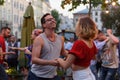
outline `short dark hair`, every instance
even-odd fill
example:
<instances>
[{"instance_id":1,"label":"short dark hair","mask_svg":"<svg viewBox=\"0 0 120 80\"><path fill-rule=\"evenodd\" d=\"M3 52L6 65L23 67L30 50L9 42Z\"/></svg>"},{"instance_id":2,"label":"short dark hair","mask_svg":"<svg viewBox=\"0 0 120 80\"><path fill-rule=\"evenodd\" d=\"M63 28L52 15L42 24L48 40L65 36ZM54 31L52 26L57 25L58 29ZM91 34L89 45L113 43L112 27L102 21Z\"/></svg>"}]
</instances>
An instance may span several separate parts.
<instances>
[{"instance_id":1,"label":"short dark hair","mask_svg":"<svg viewBox=\"0 0 120 80\"><path fill-rule=\"evenodd\" d=\"M3 30L7 30L5 29L12 30L8 27L3 27L2 26L1 31Z\"/></svg>"},{"instance_id":2,"label":"short dark hair","mask_svg":"<svg viewBox=\"0 0 120 80\"><path fill-rule=\"evenodd\" d=\"M49 13L47 13L43 15L41 19L41 24L44 24L45 22L45 17L52 14Z\"/></svg>"}]
</instances>

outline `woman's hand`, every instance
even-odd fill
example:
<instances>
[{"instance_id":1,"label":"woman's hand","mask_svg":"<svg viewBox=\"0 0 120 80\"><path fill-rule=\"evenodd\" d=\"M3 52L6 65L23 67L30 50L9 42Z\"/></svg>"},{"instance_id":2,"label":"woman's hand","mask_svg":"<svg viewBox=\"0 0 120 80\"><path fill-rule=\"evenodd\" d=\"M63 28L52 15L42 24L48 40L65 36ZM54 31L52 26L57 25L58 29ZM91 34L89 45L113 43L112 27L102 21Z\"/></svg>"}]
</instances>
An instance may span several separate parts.
<instances>
[{"instance_id":1,"label":"woman's hand","mask_svg":"<svg viewBox=\"0 0 120 80\"><path fill-rule=\"evenodd\" d=\"M64 60L62 58L58 58L57 61L60 62Z\"/></svg>"},{"instance_id":2,"label":"woman's hand","mask_svg":"<svg viewBox=\"0 0 120 80\"><path fill-rule=\"evenodd\" d=\"M14 50L18 48L16 47L12 47L8 46L8 48Z\"/></svg>"}]
</instances>

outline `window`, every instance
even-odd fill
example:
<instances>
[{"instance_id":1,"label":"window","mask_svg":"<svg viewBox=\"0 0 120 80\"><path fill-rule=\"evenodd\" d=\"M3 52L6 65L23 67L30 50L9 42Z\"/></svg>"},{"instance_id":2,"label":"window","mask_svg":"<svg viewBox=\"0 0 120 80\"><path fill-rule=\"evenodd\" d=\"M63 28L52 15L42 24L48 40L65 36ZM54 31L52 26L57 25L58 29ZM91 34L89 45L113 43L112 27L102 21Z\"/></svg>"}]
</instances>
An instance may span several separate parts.
<instances>
[{"instance_id":1,"label":"window","mask_svg":"<svg viewBox=\"0 0 120 80\"><path fill-rule=\"evenodd\" d=\"M14 2L14 6L16 9L16 2Z\"/></svg>"},{"instance_id":2,"label":"window","mask_svg":"<svg viewBox=\"0 0 120 80\"><path fill-rule=\"evenodd\" d=\"M16 7L18 10L19 7L19 3L17 1L16 3Z\"/></svg>"},{"instance_id":3,"label":"window","mask_svg":"<svg viewBox=\"0 0 120 80\"><path fill-rule=\"evenodd\" d=\"M15 14L14 17L14 23L17 23L17 18Z\"/></svg>"},{"instance_id":4,"label":"window","mask_svg":"<svg viewBox=\"0 0 120 80\"><path fill-rule=\"evenodd\" d=\"M20 22L19 21L19 17L20 16L16 15L16 23Z\"/></svg>"},{"instance_id":5,"label":"window","mask_svg":"<svg viewBox=\"0 0 120 80\"><path fill-rule=\"evenodd\" d=\"M98 18L95 18L95 22L98 22Z\"/></svg>"},{"instance_id":6,"label":"window","mask_svg":"<svg viewBox=\"0 0 120 80\"><path fill-rule=\"evenodd\" d=\"M79 19L76 19L76 23L78 20Z\"/></svg>"},{"instance_id":7,"label":"window","mask_svg":"<svg viewBox=\"0 0 120 80\"><path fill-rule=\"evenodd\" d=\"M98 14L98 12L95 12L96 17Z\"/></svg>"}]
</instances>

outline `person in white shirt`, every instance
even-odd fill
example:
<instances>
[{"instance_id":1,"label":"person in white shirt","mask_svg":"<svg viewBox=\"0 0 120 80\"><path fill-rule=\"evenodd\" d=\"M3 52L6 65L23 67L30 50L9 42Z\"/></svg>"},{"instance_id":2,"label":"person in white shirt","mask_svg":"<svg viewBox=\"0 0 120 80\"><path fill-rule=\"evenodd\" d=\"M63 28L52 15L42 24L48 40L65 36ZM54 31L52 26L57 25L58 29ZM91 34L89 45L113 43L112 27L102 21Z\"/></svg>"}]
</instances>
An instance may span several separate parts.
<instances>
[{"instance_id":1,"label":"person in white shirt","mask_svg":"<svg viewBox=\"0 0 120 80\"><path fill-rule=\"evenodd\" d=\"M69 51L69 49L70 51L72 47L74 42L74 37L73 39L71 36L70 41L68 41L65 45L65 49Z\"/></svg>"},{"instance_id":2,"label":"person in white shirt","mask_svg":"<svg viewBox=\"0 0 120 80\"><path fill-rule=\"evenodd\" d=\"M96 55L96 58L93 60L91 60L91 66L90 67L92 71L95 76L96 80L98 80L99 77L98 74L100 71L101 65L100 54L101 56L101 51L106 42L107 40L108 42L108 39L101 30L98 30L98 34L96 39L94 41L96 48L97 46L98 51Z\"/></svg>"}]
</instances>

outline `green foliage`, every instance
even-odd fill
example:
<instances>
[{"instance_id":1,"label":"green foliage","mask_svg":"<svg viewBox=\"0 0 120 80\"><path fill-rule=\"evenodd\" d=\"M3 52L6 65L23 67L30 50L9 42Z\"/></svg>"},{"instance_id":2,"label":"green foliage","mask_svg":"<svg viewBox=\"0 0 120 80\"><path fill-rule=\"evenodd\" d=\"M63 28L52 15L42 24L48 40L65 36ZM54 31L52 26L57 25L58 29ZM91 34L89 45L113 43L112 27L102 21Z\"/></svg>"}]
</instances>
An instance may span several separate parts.
<instances>
[{"instance_id":1,"label":"green foliage","mask_svg":"<svg viewBox=\"0 0 120 80\"><path fill-rule=\"evenodd\" d=\"M107 0L64 0L61 2L61 6L64 10L65 6L65 5L70 4L72 4L72 7L68 10L71 11L77 8L80 4L85 4L83 5L89 4L90 7L92 3L93 8L94 7L97 7L100 3L102 5L102 9L105 9L107 7L107 3L106 5L105 2ZM110 0L110 2L114 1L117 2L119 0ZM90 8L90 10L91 10L91 9Z\"/></svg>"},{"instance_id":2,"label":"green foliage","mask_svg":"<svg viewBox=\"0 0 120 80\"><path fill-rule=\"evenodd\" d=\"M109 9L109 13L108 14L104 12L101 13L101 19L103 23L103 27L107 28L107 29L111 28L109 29L114 29L115 30L115 34L118 36L120 36L120 6L115 6L110 8Z\"/></svg>"},{"instance_id":3,"label":"green foliage","mask_svg":"<svg viewBox=\"0 0 120 80\"><path fill-rule=\"evenodd\" d=\"M24 80L22 79L26 76L22 73L21 73L14 68L10 68L5 70L8 75L9 79L12 80Z\"/></svg>"},{"instance_id":4,"label":"green foliage","mask_svg":"<svg viewBox=\"0 0 120 80\"><path fill-rule=\"evenodd\" d=\"M104 1L106 0L91 0L91 3L93 7L97 7L100 3L101 5L103 1Z\"/></svg>"},{"instance_id":5,"label":"green foliage","mask_svg":"<svg viewBox=\"0 0 120 80\"><path fill-rule=\"evenodd\" d=\"M56 26L56 31L58 31L59 25L61 21L60 17L59 19L59 14L57 10L52 10L51 13L52 15L55 19L57 23Z\"/></svg>"},{"instance_id":6,"label":"green foliage","mask_svg":"<svg viewBox=\"0 0 120 80\"><path fill-rule=\"evenodd\" d=\"M60 67L59 68L58 66L57 71L58 76L64 77L65 75L66 70Z\"/></svg>"},{"instance_id":7,"label":"green foliage","mask_svg":"<svg viewBox=\"0 0 120 80\"><path fill-rule=\"evenodd\" d=\"M61 6L64 10L65 7L64 6L68 4L72 4L72 7L68 10L70 11L76 9L74 8L78 8L76 7L80 5L80 4L84 4L84 5L88 3L88 1L86 0L63 0Z\"/></svg>"},{"instance_id":8,"label":"green foliage","mask_svg":"<svg viewBox=\"0 0 120 80\"><path fill-rule=\"evenodd\" d=\"M6 70L6 73L9 75L16 75L20 73L14 68L10 68Z\"/></svg>"},{"instance_id":9,"label":"green foliage","mask_svg":"<svg viewBox=\"0 0 120 80\"><path fill-rule=\"evenodd\" d=\"M0 5L3 5L5 1L4 0L0 0Z\"/></svg>"}]
</instances>

